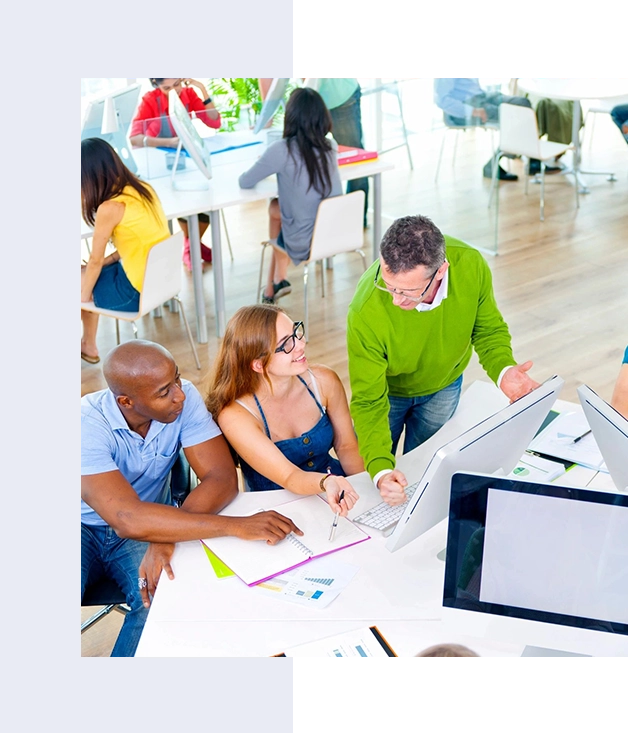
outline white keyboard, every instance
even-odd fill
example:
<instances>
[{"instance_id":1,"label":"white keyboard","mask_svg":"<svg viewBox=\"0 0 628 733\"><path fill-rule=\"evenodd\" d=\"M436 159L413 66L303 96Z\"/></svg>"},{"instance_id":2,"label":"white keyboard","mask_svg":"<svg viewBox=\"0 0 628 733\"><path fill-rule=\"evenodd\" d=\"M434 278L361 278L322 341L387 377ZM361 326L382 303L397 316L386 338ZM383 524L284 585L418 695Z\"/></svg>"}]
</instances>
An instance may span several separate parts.
<instances>
[{"instance_id":1,"label":"white keyboard","mask_svg":"<svg viewBox=\"0 0 628 733\"><path fill-rule=\"evenodd\" d=\"M403 514L407 505L414 494L420 482L405 487L405 493L408 498L404 503L396 506L390 506L386 502L382 502L373 507L352 520L370 528L381 530L384 532L395 526Z\"/></svg>"}]
</instances>

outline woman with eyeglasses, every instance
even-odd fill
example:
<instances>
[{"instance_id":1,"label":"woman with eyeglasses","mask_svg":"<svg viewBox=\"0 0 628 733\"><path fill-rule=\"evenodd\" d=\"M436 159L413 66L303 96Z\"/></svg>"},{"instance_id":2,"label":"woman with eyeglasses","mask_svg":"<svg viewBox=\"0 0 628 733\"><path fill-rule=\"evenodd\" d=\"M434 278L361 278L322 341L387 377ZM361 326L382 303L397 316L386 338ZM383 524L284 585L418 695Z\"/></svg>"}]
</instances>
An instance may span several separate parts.
<instances>
[{"instance_id":1,"label":"woman with eyeglasses","mask_svg":"<svg viewBox=\"0 0 628 733\"><path fill-rule=\"evenodd\" d=\"M358 495L344 476L364 471L364 465L359 453L343 385L334 371L322 365L309 365L306 358L303 323L293 323L282 309L272 305L254 305L240 308L230 320L214 366L212 379L206 403L230 444L239 457L241 468L249 490L260 491L284 488L298 494L307 495L325 492L332 511L346 515L358 499ZM330 454L333 447L337 459Z\"/></svg>"},{"instance_id":2,"label":"woman with eyeglasses","mask_svg":"<svg viewBox=\"0 0 628 733\"><path fill-rule=\"evenodd\" d=\"M277 173L278 198L271 200L269 208L269 240L272 245L272 258L266 286L261 303L273 304L279 298L291 292L291 285L286 278L289 263L298 264L308 259L315 221L320 201L324 198L340 195L342 191L337 160L337 143L325 136L332 131L331 115L319 93L309 88L298 88L292 92L286 106L284 122L283 138L270 145L255 164L238 178L240 187L246 189L253 188L260 180Z\"/></svg>"},{"instance_id":3,"label":"woman with eyeglasses","mask_svg":"<svg viewBox=\"0 0 628 733\"><path fill-rule=\"evenodd\" d=\"M152 246L170 236L167 221L161 204L153 189L146 183L139 180L124 164L110 144L101 138L89 138L81 141L81 202L83 219L94 228L89 259L81 268L81 302L94 302L96 306L116 311L138 311L148 253ZM81 313L83 330L81 345L81 358L92 365L100 361L96 340L99 315L82 309ZM105 257L106 247L110 239L116 250Z\"/></svg>"},{"instance_id":4,"label":"woman with eyeglasses","mask_svg":"<svg viewBox=\"0 0 628 733\"><path fill-rule=\"evenodd\" d=\"M149 78L153 90L143 96L132 123L129 139L133 147L158 147L177 148L179 140L169 118L169 92L174 89L190 116L194 113L195 117L211 128L219 129L221 125L221 117L203 83L191 78ZM188 271L191 271L191 262L189 236L187 220L182 218L177 220L184 236L183 261ZM198 216L199 224L199 238L203 236L210 223L209 215L201 212ZM211 248L201 243L201 253L204 261L212 262Z\"/></svg>"}]
</instances>

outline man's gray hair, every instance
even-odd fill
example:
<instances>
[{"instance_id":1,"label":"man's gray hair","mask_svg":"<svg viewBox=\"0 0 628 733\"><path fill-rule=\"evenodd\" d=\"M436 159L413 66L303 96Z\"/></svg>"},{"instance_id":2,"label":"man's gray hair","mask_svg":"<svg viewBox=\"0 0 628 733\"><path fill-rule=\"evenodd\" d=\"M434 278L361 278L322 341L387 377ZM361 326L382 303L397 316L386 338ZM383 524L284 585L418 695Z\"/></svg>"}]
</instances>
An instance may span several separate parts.
<instances>
[{"instance_id":1,"label":"man's gray hair","mask_svg":"<svg viewBox=\"0 0 628 733\"><path fill-rule=\"evenodd\" d=\"M429 270L435 270L442 265L445 260L445 241L443 235L430 219L424 216L417 215L403 217L396 220L386 232L380 245L380 254L389 270L394 274L411 271L420 266L424 266Z\"/></svg>"}]
</instances>

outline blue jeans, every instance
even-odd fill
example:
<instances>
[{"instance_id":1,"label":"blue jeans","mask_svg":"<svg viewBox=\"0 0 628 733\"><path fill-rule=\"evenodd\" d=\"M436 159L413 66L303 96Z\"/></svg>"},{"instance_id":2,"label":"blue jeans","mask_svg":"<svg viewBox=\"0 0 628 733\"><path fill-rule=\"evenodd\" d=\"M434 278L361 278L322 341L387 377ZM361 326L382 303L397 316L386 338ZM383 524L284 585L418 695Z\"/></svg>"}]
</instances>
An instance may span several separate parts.
<instances>
[{"instance_id":1,"label":"blue jeans","mask_svg":"<svg viewBox=\"0 0 628 733\"><path fill-rule=\"evenodd\" d=\"M81 524L81 596L83 596L86 586L104 576L112 578L116 581L126 596L126 601L131 610L126 616L111 655L113 657L130 657L134 656L149 610L144 608L138 585L139 566L148 547L148 543L127 539L121 539L110 526L93 526Z\"/></svg>"},{"instance_id":2,"label":"blue jeans","mask_svg":"<svg viewBox=\"0 0 628 733\"><path fill-rule=\"evenodd\" d=\"M335 140L341 145L363 148L361 114L361 90L359 86L350 98L340 106L330 110L332 121L332 133ZM365 194L364 225L366 227L366 218L368 203L369 182L367 177L354 179L347 182L347 193L358 190L363 190Z\"/></svg>"},{"instance_id":3,"label":"blue jeans","mask_svg":"<svg viewBox=\"0 0 628 733\"><path fill-rule=\"evenodd\" d=\"M433 394L420 397L398 397L389 395L390 408L389 415L389 422L392 440L392 451L394 455L404 426L406 431L404 440L403 453L405 454L424 442L437 432L452 416L459 402L463 377L461 376L448 386Z\"/></svg>"}]
</instances>

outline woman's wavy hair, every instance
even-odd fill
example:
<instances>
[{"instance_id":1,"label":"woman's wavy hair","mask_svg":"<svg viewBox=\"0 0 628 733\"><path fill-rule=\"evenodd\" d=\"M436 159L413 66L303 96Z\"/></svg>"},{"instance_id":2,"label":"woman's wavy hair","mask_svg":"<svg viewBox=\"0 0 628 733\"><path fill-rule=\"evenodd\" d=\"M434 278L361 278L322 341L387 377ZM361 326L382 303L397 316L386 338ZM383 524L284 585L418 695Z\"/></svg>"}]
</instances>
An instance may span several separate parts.
<instances>
[{"instance_id":1,"label":"woman's wavy hair","mask_svg":"<svg viewBox=\"0 0 628 733\"><path fill-rule=\"evenodd\" d=\"M153 207L155 200L155 196L151 189L137 178L124 164L111 145L101 138L87 138L81 142L81 203L83 219L92 227L95 222L96 211L101 204L120 194L126 186L130 186Z\"/></svg>"},{"instance_id":2,"label":"woman's wavy hair","mask_svg":"<svg viewBox=\"0 0 628 733\"><path fill-rule=\"evenodd\" d=\"M309 178L308 190L312 187L325 198L332 192L330 162L327 153L332 147L326 136L332 129L332 121L330 113L319 93L309 88L297 88L291 94L286 105L283 136L287 142L289 152L295 162L299 162L295 153L295 146L305 165Z\"/></svg>"},{"instance_id":3,"label":"woman's wavy hair","mask_svg":"<svg viewBox=\"0 0 628 733\"><path fill-rule=\"evenodd\" d=\"M271 386L266 367L275 350L276 338L276 326L278 315L285 312L281 307L260 304L241 307L229 321L213 368L206 400L206 406L216 420L223 409L243 395L256 393L263 378ZM262 362L263 369L262 373L253 370L251 364L258 359Z\"/></svg>"}]
</instances>

